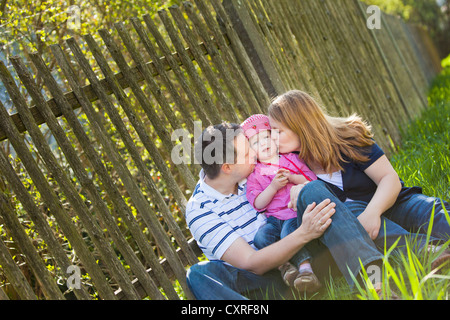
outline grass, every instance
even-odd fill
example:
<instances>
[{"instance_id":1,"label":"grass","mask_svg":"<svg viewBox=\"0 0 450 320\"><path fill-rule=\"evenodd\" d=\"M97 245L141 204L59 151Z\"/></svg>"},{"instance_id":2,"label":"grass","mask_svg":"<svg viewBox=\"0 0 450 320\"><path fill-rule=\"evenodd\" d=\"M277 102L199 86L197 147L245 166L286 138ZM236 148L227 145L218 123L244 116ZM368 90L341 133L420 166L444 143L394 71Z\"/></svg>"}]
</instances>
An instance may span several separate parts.
<instances>
[{"instance_id":1,"label":"grass","mask_svg":"<svg viewBox=\"0 0 450 320\"><path fill-rule=\"evenodd\" d=\"M436 78L431 85L428 96L429 107L425 110L421 116L402 130L402 145L390 159L392 164L407 186L422 186L424 194L437 197L449 201L450 188L450 56L442 62L444 69ZM450 244L449 240L438 252L430 253L426 250L418 252L413 248L415 239L409 239L406 253L399 253L395 251L395 245L390 248L385 248L385 255L383 267L381 271L383 299L391 299L394 292L400 299L409 300L450 300L450 268L439 270L432 270L431 265L432 261ZM351 299L374 300L381 299L376 293L370 278L370 273L363 269L365 282L352 288L342 279L332 279L324 284L324 289L318 294L308 298L313 299L347 300ZM447 213L447 219L450 225L450 217ZM431 228L427 231L429 236Z\"/></svg>"}]
</instances>

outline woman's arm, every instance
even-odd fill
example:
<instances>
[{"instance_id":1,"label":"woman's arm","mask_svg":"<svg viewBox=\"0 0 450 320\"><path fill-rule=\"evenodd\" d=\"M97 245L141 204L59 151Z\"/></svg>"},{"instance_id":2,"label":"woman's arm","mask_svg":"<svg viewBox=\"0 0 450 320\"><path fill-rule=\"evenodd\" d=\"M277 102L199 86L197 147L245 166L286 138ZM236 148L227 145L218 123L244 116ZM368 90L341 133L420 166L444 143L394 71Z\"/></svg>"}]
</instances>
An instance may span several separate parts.
<instances>
[{"instance_id":1,"label":"woman's arm","mask_svg":"<svg viewBox=\"0 0 450 320\"><path fill-rule=\"evenodd\" d=\"M357 218L364 227L373 240L377 237L381 224L381 215L395 203L401 189L401 184L398 175L385 155L383 155L364 171L374 182L377 186L377 189L371 200L362 214Z\"/></svg>"},{"instance_id":2,"label":"woman's arm","mask_svg":"<svg viewBox=\"0 0 450 320\"><path fill-rule=\"evenodd\" d=\"M328 199L317 205L314 203L308 206L303 215L302 223L300 227L290 234L277 242L260 250L253 249L242 237L235 240L222 256L221 259L238 268L244 269L255 273L261 275L268 271L281 265L287 261L307 243L316 238L320 237L332 222L330 217L335 213L335 204Z\"/></svg>"}]
</instances>

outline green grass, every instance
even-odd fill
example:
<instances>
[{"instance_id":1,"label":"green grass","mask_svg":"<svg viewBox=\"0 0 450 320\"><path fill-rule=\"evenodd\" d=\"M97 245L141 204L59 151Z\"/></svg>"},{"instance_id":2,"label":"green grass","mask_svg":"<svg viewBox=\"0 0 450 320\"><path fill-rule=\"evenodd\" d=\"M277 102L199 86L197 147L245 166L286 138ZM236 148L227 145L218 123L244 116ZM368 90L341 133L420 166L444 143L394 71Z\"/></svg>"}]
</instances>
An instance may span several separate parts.
<instances>
[{"instance_id":1,"label":"green grass","mask_svg":"<svg viewBox=\"0 0 450 320\"><path fill-rule=\"evenodd\" d=\"M442 62L444 69L436 78L431 85L428 96L429 106L420 117L402 129L402 145L390 159L392 164L404 182L406 186L422 186L424 194L449 200L450 188L450 56ZM382 285L383 299L391 299L394 292L400 299L409 300L419 299L430 300L450 300L450 268L439 270L432 270L431 263L448 245L450 241L445 244L442 249L434 253L429 253L426 249L419 252L413 249L414 239L410 239L405 254L394 253L395 246L385 249L385 255L382 273ZM333 279L324 284L322 291L308 299L320 299L343 300L353 299L372 300L379 299L366 273L364 284L350 288L343 279ZM447 214L447 219L450 224L450 218Z\"/></svg>"},{"instance_id":2,"label":"green grass","mask_svg":"<svg viewBox=\"0 0 450 320\"><path fill-rule=\"evenodd\" d=\"M450 60L449 64L438 77L434 80L430 90L428 98L430 107L424 111L420 118L414 121L404 130L402 135L403 144L396 154L391 158L391 162L396 170L407 186L417 185L423 187L424 194L431 195L448 199L450 194L450 175L448 171L450 167Z\"/></svg>"}]
</instances>

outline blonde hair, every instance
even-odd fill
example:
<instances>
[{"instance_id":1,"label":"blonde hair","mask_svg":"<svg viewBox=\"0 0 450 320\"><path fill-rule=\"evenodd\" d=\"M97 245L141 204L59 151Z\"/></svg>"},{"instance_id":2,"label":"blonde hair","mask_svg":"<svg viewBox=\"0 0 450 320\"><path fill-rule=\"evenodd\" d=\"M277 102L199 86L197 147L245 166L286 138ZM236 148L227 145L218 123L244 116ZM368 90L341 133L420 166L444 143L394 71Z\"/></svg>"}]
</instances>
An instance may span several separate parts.
<instances>
[{"instance_id":1,"label":"blonde hair","mask_svg":"<svg viewBox=\"0 0 450 320\"><path fill-rule=\"evenodd\" d=\"M333 170L343 170L342 163L346 162L345 157L357 162L367 162L368 158L359 147L371 146L374 142L372 139L371 127L358 116L355 114L345 118L341 117L333 117L326 114L324 112L311 96L304 92L297 90L291 90L275 98L269 107L268 113L275 121L279 122L292 131L297 135L300 141L300 150L299 157L309 164L315 163L320 164L327 173L331 173Z\"/></svg>"}]
</instances>

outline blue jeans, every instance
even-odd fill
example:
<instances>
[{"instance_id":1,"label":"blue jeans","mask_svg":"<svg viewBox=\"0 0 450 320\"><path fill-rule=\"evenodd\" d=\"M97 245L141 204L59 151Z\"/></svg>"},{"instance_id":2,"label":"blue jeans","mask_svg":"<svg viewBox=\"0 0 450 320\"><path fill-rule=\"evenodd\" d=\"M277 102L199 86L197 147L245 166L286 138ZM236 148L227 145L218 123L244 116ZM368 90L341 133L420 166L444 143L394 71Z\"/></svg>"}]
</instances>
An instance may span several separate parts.
<instances>
[{"instance_id":1,"label":"blue jeans","mask_svg":"<svg viewBox=\"0 0 450 320\"><path fill-rule=\"evenodd\" d=\"M261 276L246 270L240 269L226 264L221 261L205 261L194 265L187 271L187 283L191 291L198 300L246 300L248 297L256 299L282 299L288 296L289 290L288 286L284 283L278 270L272 270Z\"/></svg>"},{"instance_id":2,"label":"blue jeans","mask_svg":"<svg viewBox=\"0 0 450 320\"><path fill-rule=\"evenodd\" d=\"M421 194L411 194L398 201L388 210L383 215L409 231L414 232L426 233L428 228L434 205L434 220L431 233L433 237L447 242L450 238L450 225L445 216L444 207L450 215L450 204L444 200L443 204L438 198L431 197Z\"/></svg>"},{"instance_id":3,"label":"blue jeans","mask_svg":"<svg viewBox=\"0 0 450 320\"><path fill-rule=\"evenodd\" d=\"M309 204L313 202L318 204L324 200L329 199L336 204L334 215L332 217L332 222L323 235L307 244L306 247L312 257L312 266L316 273L319 268L323 267L323 260L320 264L317 257L325 257L330 266L335 265L350 285L354 285L352 275L356 277L359 273L361 269L361 265L366 266L373 263L381 263L383 256L378 250L375 244L366 231L357 219L356 215L342 202L337 197L324 181L317 180L309 183L302 189L299 195L297 203L298 225L301 226L303 214Z\"/></svg>"},{"instance_id":4,"label":"blue jeans","mask_svg":"<svg viewBox=\"0 0 450 320\"><path fill-rule=\"evenodd\" d=\"M428 240L426 233L416 233L405 230L403 227L387 218L386 215L381 215L381 224L378 236L373 240L378 249L383 253L386 246L387 251L398 240L394 251L397 252L401 251L406 254L406 244L409 239L408 244L417 252L428 245L428 241L438 241L441 239L431 236ZM368 203L361 201L351 201L344 203L352 212L357 218L365 209Z\"/></svg>"},{"instance_id":5,"label":"blue jeans","mask_svg":"<svg viewBox=\"0 0 450 320\"><path fill-rule=\"evenodd\" d=\"M298 228L298 219L294 218L286 220L281 220L273 216L269 216L265 225L259 229L255 235L254 244L259 250L274 243L288 235ZM299 267L301 263L311 258L310 254L306 248L303 248L295 254L290 260L291 263L297 267Z\"/></svg>"}]
</instances>

